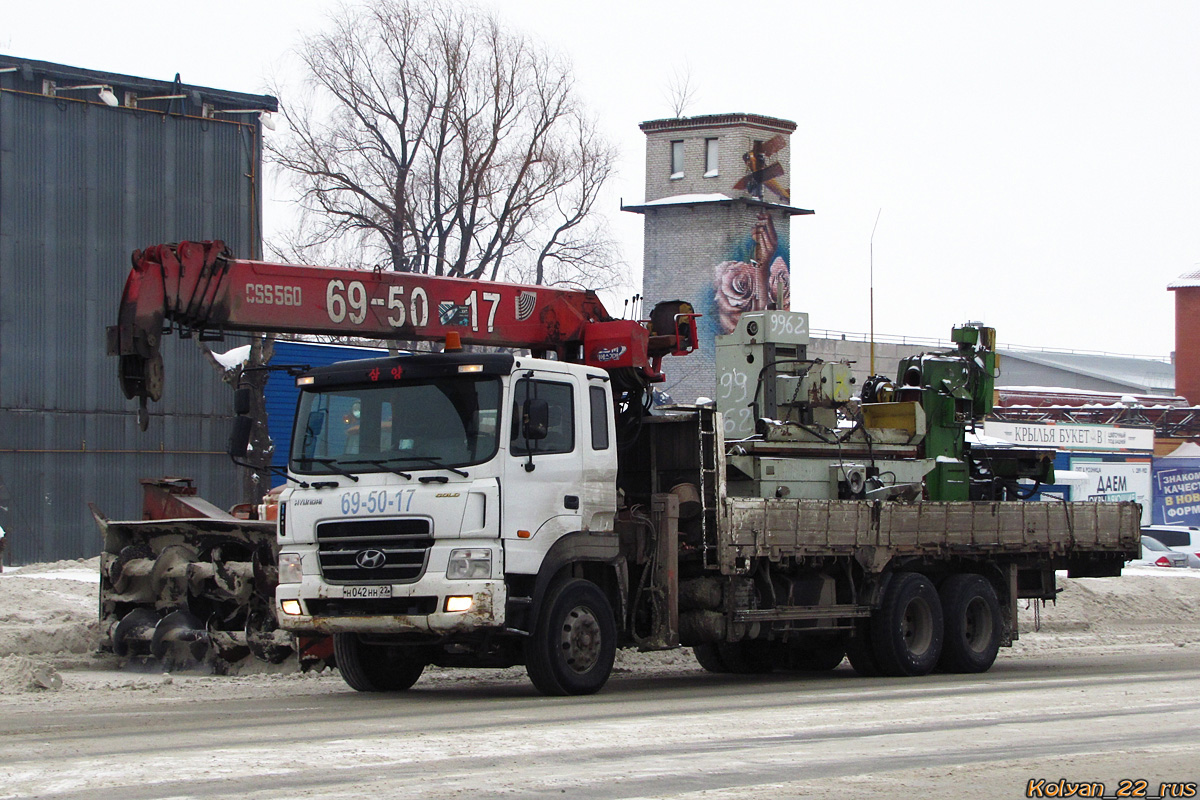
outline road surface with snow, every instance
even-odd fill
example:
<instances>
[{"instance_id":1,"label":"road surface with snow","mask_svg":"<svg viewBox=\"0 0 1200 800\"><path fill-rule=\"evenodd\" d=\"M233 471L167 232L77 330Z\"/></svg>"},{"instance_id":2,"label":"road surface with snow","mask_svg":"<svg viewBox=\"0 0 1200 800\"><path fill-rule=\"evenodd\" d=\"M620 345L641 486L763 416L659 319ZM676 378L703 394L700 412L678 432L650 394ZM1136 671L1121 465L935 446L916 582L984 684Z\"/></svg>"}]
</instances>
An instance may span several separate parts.
<instances>
[{"instance_id":1,"label":"road surface with snow","mask_svg":"<svg viewBox=\"0 0 1200 800\"><path fill-rule=\"evenodd\" d=\"M587 698L542 698L519 671L432 670L406 695L357 695L334 674L254 674L228 678L136 673L81 648L96 601L86 565L57 565L57 569L0 574L0 798L363 798L644 798L1025 797L1031 787L1098 781L1113 795L1120 780L1145 780L1152 796L1164 781L1194 786L1200 779L1200 586L1196 574L1135 571L1120 579L1065 581L1060 603L1022 614L1022 638L986 676L933 675L918 679L860 679L845 665L822 676L716 676L699 670L686 650L660 655L625 655L604 692ZM32 664L58 670L61 689L39 689L28 681ZM75 578L46 579L71 568Z\"/></svg>"}]
</instances>

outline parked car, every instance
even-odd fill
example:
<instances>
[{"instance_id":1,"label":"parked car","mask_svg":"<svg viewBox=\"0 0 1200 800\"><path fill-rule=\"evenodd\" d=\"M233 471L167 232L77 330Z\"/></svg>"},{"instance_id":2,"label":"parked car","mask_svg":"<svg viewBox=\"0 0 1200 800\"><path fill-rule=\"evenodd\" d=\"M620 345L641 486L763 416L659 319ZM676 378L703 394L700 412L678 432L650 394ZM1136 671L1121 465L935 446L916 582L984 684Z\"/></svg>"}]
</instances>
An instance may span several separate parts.
<instances>
[{"instance_id":1,"label":"parked car","mask_svg":"<svg viewBox=\"0 0 1200 800\"><path fill-rule=\"evenodd\" d=\"M1141 540L1142 554L1141 558L1127 562L1127 566L1153 566L1186 568L1188 563L1186 554L1173 550L1149 535L1142 535Z\"/></svg>"},{"instance_id":2,"label":"parked car","mask_svg":"<svg viewBox=\"0 0 1200 800\"><path fill-rule=\"evenodd\" d=\"M1142 535L1149 535L1171 549L1185 553L1188 557L1188 566L1192 568L1200 568L1200 528L1184 526L1152 525L1142 527Z\"/></svg>"}]
</instances>

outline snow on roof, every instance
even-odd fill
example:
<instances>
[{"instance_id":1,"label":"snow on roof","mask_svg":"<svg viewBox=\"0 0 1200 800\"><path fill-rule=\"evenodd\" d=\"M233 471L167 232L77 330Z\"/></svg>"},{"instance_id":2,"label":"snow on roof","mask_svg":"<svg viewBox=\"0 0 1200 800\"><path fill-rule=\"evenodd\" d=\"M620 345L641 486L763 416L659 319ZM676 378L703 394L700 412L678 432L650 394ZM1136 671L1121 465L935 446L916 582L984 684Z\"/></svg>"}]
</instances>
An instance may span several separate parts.
<instances>
[{"instance_id":1,"label":"snow on roof","mask_svg":"<svg viewBox=\"0 0 1200 800\"><path fill-rule=\"evenodd\" d=\"M1168 289L1171 290L1181 288L1188 288L1200 286L1200 270L1195 270L1181 275L1175 280L1168 284Z\"/></svg>"},{"instance_id":2,"label":"snow on roof","mask_svg":"<svg viewBox=\"0 0 1200 800\"><path fill-rule=\"evenodd\" d=\"M708 203L713 202L729 201L733 199L729 196L721 193L708 193L704 194L684 194L660 198L656 200L644 202L643 206L652 206L686 204Z\"/></svg>"},{"instance_id":3,"label":"snow on roof","mask_svg":"<svg viewBox=\"0 0 1200 800\"><path fill-rule=\"evenodd\" d=\"M1174 364L1152 359L1123 356L1039 351L1019 351L1000 348L1002 374L1005 359L1020 360L1110 382L1146 394L1174 393L1175 376Z\"/></svg>"},{"instance_id":4,"label":"snow on roof","mask_svg":"<svg viewBox=\"0 0 1200 800\"><path fill-rule=\"evenodd\" d=\"M1165 458L1196 458L1200 457L1200 446L1192 442L1185 442L1165 456Z\"/></svg>"},{"instance_id":5,"label":"snow on roof","mask_svg":"<svg viewBox=\"0 0 1200 800\"><path fill-rule=\"evenodd\" d=\"M1004 392L1029 393L1066 394L1085 396L1095 396L1107 398L1118 393L1111 391L1090 390L1064 387L1059 387L1035 385L1021 386L1010 386L1006 385L995 387ZM1179 400L1177 395L1164 395L1148 394L1143 397L1160 398L1164 400Z\"/></svg>"},{"instance_id":6,"label":"snow on roof","mask_svg":"<svg viewBox=\"0 0 1200 800\"><path fill-rule=\"evenodd\" d=\"M966 431L966 440L973 445L995 447L1014 447L1014 443L1010 441L996 437L988 436L982 433L980 429Z\"/></svg>"}]
</instances>

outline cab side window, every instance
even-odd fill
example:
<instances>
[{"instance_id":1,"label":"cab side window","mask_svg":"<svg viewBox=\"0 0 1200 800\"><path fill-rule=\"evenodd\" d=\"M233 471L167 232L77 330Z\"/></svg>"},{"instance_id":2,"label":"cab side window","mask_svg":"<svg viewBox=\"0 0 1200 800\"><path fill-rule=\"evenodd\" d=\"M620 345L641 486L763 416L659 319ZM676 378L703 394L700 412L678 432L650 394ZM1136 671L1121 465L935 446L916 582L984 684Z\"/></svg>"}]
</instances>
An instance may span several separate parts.
<instances>
[{"instance_id":1,"label":"cab side window","mask_svg":"<svg viewBox=\"0 0 1200 800\"><path fill-rule=\"evenodd\" d=\"M573 451L575 440L575 422L572 385L540 380L522 379L517 384L514 395L510 452L515 455L568 453ZM527 399L540 399L548 403L549 421L546 438L526 440L522 430L522 410Z\"/></svg>"},{"instance_id":2,"label":"cab side window","mask_svg":"<svg viewBox=\"0 0 1200 800\"><path fill-rule=\"evenodd\" d=\"M607 450L609 446L608 415L609 404L603 388L594 386L589 389L590 406L591 440L592 450Z\"/></svg>"}]
</instances>

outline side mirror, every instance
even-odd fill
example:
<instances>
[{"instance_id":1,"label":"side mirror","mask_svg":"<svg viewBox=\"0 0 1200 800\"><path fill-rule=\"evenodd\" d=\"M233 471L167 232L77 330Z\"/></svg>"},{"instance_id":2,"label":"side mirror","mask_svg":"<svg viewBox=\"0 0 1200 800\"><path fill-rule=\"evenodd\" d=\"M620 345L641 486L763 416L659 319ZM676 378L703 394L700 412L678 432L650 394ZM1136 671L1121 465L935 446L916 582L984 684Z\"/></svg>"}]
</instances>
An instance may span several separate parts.
<instances>
[{"instance_id":1,"label":"side mirror","mask_svg":"<svg viewBox=\"0 0 1200 800\"><path fill-rule=\"evenodd\" d=\"M249 415L251 408L251 389L247 387L235 389L234 396L234 414L238 416Z\"/></svg>"},{"instance_id":2,"label":"side mirror","mask_svg":"<svg viewBox=\"0 0 1200 800\"><path fill-rule=\"evenodd\" d=\"M245 459L255 421L248 416L239 416L234 419L228 446L228 453L232 459Z\"/></svg>"},{"instance_id":3,"label":"side mirror","mask_svg":"<svg viewBox=\"0 0 1200 800\"><path fill-rule=\"evenodd\" d=\"M305 432L307 438L314 438L320 435L326 418L326 412L322 410L318 410L310 412L307 418Z\"/></svg>"},{"instance_id":4,"label":"side mirror","mask_svg":"<svg viewBox=\"0 0 1200 800\"><path fill-rule=\"evenodd\" d=\"M522 412L522 436L528 440L543 440L548 435L549 419L549 406L545 399L531 398L524 401Z\"/></svg>"}]
</instances>

